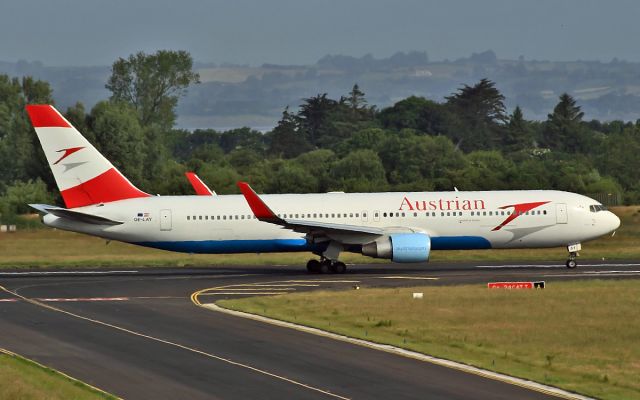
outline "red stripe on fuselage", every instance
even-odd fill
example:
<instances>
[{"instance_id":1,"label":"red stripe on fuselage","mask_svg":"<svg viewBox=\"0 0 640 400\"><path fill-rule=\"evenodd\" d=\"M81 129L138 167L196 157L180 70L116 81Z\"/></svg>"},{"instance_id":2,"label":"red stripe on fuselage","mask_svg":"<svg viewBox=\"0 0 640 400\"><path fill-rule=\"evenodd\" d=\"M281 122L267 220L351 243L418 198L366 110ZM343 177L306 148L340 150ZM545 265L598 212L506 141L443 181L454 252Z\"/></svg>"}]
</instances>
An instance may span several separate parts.
<instances>
[{"instance_id":1,"label":"red stripe on fuselage","mask_svg":"<svg viewBox=\"0 0 640 400\"><path fill-rule=\"evenodd\" d=\"M539 202L525 203L510 205L499 207L500 209L504 209L512 207L515 209L501 224L491 230L494 231L500 230L500 229L515 219L519 216L535 208L545 204L549 203L549 201L542 201L544 202Z\"/></svg>"},{"instance_id":2,"label":"red stripe on fuselage","mask_svg":"<svg viewBox=\"0 0 640 400\"><path fill-rule=\"evenodd\" d=\"M149 197L150 195L139 190L124 178L114 167L104 173L77 186L61 191L61 193L67 208L75 208L94 204L103 203L132 198Z\"/></svg>"},{"instance_id":3,"label":"red stripe on fuselage","mask_svg":"<svg viewBox=\"0 0 640 400\"><path fill-rule=\"evenodd\" d=\"M65 127L67 128L71 127L67 121L54 109L49 105L26 105L26 110L31 120L32 124L35 128L42 127Z\"/></svg>"}]
</instances>

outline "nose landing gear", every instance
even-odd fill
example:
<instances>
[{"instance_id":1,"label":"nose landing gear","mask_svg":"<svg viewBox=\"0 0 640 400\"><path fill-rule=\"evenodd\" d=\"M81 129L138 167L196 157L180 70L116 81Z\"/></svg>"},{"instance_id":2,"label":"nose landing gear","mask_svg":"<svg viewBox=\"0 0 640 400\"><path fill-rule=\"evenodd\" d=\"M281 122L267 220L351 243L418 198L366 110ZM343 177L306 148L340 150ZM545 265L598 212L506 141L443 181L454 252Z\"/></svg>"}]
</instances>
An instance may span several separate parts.
<instances>
[{"instance_id":1,"label":"nose landing gear","mask_svg":"<svg viewBox=\"0 0 640 400\"><path fill-rule=\"evenodd\" d=\"M576 260L579 255L579 253L578 253L581 249L581 245L580 243L577 243L569 245L567 247L569 253L569 257L567 261L566 262L566 267L570 269L575 269L578 265Z\"/></svg>"}]
</instances>

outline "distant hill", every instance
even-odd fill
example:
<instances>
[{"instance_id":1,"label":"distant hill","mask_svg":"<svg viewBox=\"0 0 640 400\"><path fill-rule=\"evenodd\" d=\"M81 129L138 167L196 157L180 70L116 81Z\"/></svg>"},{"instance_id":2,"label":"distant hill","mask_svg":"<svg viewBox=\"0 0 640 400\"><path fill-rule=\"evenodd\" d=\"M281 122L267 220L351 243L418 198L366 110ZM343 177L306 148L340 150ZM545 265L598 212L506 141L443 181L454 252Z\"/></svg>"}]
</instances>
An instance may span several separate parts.
<instances>
[{"instance_id":1,"label":"distant hill","mask_svg":"<svg viewBox=\"0 0 640 400\"><path fill-rule=\"evenodd\" d=\"M202 83L189 89L188 95L180 101L178 111L180 128L221 128L243 126L265 129L273 127L286 106L297 107L303 98L326 92L336 98L346 94L356 82L365 93L368 102L382 108L411 95L421 96L440 101L464 84L472 84L485 77L491 79L505 96L508 108L520 105L527 119L546 119L561 93L567 92L577 99L588 119L613 120L640 120L640 64L615 59L608 63L589 61L560 62L529 60L501 60L491 50L451 61L431 61L425 52L397 53L388 58L377 59L369 55L358 57L339 55L326 55L315 64L306 66L266 64L259 66L196 64ZM103 87L111 71L109 66L83 67L49 67L37 62L20 61L16 63L0 62L0 72L13 76L31 75L51 82L57 104L63 109L81 100L89 110L97 101L109 97L109 92Z\"/></svg>"}]
</instances>

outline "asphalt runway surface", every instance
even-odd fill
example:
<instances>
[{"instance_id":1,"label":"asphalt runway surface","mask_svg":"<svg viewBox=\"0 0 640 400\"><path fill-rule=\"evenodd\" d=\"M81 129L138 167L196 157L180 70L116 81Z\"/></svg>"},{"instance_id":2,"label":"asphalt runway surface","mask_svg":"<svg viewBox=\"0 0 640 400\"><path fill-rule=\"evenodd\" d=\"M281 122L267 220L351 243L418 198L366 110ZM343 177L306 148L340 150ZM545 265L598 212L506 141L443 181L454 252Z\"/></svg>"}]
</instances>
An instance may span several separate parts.
<instances>
[{"instance_id":1,"label":"asphalt runway surface","mask_svg":"<svg viewBox=\"0 0 640 400\"><path fill-rule=\"evenodd\" d=\"M70 273L57 271L30 273L15 271L0 272L0 332L0 347L47 365L113 394L128 399L245 399L319 398L389 399L538 399L555 397L518 386L418 360L198 307L190 297L199 290L198 302L211 303L218 299L322 289L344 290L354 287L385 287L426 285L485 284L490 281L544 280L551 286L554 281L568 279L615 279L640 278L640 262L602 262L582 263L577 270L569 270L558 264L537 263L525 264L468 263L401 265L394 264L349 266L348 273L340 275L310 275L301 267L229 267L186 269L128 269L89 271Z\"/></svg>"}]
</instances>

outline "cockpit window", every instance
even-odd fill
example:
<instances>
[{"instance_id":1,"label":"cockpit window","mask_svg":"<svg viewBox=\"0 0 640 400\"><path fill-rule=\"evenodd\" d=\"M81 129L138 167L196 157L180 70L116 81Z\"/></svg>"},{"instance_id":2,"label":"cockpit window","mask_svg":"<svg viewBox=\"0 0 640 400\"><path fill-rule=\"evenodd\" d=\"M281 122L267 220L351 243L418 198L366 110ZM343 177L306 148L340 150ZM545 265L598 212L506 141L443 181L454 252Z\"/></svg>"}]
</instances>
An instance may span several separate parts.
<instances>
[{"instance_id":1,"label":"cockpit window","mask_svg":"<svg viewBox=\"0 0 640 400\"><path fill-rule=\"evenodd\" d=\"M596 205L590 205L589 207L590 211L596 213L594 212L606 211L607 209L604 205L598 204Z\"/></svg>"}]
</instances>

